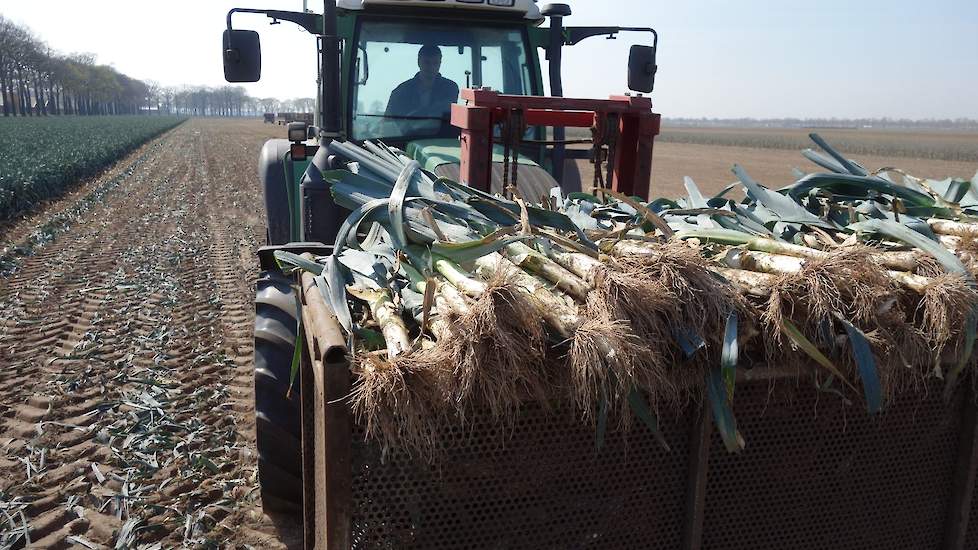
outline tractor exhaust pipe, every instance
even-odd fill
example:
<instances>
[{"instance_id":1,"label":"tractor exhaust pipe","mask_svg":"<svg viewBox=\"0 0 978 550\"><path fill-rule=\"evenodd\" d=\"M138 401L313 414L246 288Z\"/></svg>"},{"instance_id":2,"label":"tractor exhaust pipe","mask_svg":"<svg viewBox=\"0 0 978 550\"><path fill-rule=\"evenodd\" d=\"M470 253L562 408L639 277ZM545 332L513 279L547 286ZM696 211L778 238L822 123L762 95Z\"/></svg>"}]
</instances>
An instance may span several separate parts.
<instances>
[{"instance_id":1,"label":"tractor exhaust pipe","mask_svg":"<svg viewBox=\"0 0 978 550\"><path fill-rule=\"evenodd\" d=\"M543 7L542 14L549 18L550 39L546 54L549 65L550 96L563 97L562 82L562 48L564 44L563 27L563 18L571 14L571 7L565 4L548 4ZM565 156L565 146L564 142L566 135L564 127L553 127L553 135L555 143L552 154L553 174L556 181L563 185L564 162Z\"/></svg>"},{"instance_id":2,"label":"tractor exhaust pipe","mask_svg":"<svg viewBox=\"0 0 978 550\"><path fill-rule=\"evenodd\" d=\"M322 129L320 135L321 142L324 146L340 135L341 126L340 119L340 81L339 39L337 35L337 29L336 0L324 0L322 56L322 87L320 91L322 99Z\"/></svg>"}]
</instances>

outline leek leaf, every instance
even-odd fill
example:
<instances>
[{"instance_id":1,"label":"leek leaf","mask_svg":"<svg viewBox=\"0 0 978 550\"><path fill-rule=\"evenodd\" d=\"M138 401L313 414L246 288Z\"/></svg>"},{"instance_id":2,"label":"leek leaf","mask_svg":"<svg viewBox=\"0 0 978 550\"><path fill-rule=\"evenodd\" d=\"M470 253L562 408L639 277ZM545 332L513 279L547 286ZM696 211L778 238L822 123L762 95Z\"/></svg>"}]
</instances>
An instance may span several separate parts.
<instances>
[{"instance_id":1,"label":"leek leaf","mask_svg":"<svg viewBox=\"0 0 978 550\"><path fill-rule=\"evenodd\" d=\"M744 440L737 430L730 399L726 390L721 368L717 366L708 370L706 383L708 396L715 424L728 452L738 452L744 449Z\"/></svg>"},{"instance_id":2,"label":"leek leaf","mask_svg":"<svg viewBox=\"0 0 978 550\"><path fill-rule=\"evenodd\" d=\"M327 290L325 297L327 303L341 325L349 334L353 329L353 324L352 317L346 295L346 282L342 274L341 267L338 259L335 255L331 255L326 258L326 266L323 272L323 282Z\"/></svg>"},{"instance_id":3,"label":"leek leaf","mask_svg":"<svg viewBox=\"0 0 978 550\"><path fill-rule=\"evenodd\" d=\"M782 319L782 330L796 346L804 352L817 363L824 368L854 391L857 389L847 380L843 374L825 355L821 353L813 343L805 337L797 327L787 319Z\"/></svg>"},{"instance_id":4,"label":"leek leaf","mask_svg":"<svg viewBox=\"0 0 978 550\"><path fill-rule=\"evenodd\" d=\"M854 175L861 176L866 176L867 174L866 170L862 168L842 155L821 138L817 133L812 133L808 135L813 141L840 164L846 171Z\"/></svg>"},{"instance_id":5,"label":"leek leaf","mask_svg":"<svg viewBox=\"0 0 978 550\"><path fill-rule=\"evenodd\" d=\"M942 245L901 224L894 221L881 219L870 219L850 225L848 229L873 233L878 233L920 249L932 256L942 264L945 269L952 273L960 274L973 283L974 279L970 273L956 256Z\"/></svg>"},{"instance_id":6,"label":"leek leaf","mask_svg":"<svg viewBox=\"0 0 978 550\"><path fill-rule=\"evenodd\" d=\"M656 440L667 452L671 450L659 428L658 421L644 397L639 390L633 388L629 391L627 399L630 407L633 412L648 428L652 433Z\"/></svg>"},{"instance_id":7,"label":"leek leaf","mask_svg":"<svg viewBox=\"0 0 978 550\"><path fill-rule=\"evenodd\" d=\"M280 267L283 267L283 264L287 264L311 273L315 275L321 275L325 266L316 262L307 259L293 253L282 250L276 250L273 255Z\"/></svg>"},{"instance_id":8,"label":"leek leaf","mask_svg":"<svg viewBox=\"0 0 978 550\"><path fill-rule=\"evenodd\" d=\"M869 413L874 414L880 411L882 404L882 392L881 385L874 355L865 334L858 328L837 314L837 318L843 325L849 338L853 355L857 364Z\"/></svg>"},{"instance_id":9,"label":"leek leaf","mask_svg":"<svg viewBox=\"0 0 978 550\"><path fill-rule=\"evenodd\" d=\"M687 359L693 356L698 351L706 346L706 342L696 333L684 328L673 326L672 329L673 336Z\"/></svg>"},{"instance_id":10,"label":"leek leaf","mask_svg":"<svg viewBox=\"0 0 978 550\"><path fill-rule=\"evenodd\" d=\"M304 327L302 321L302 314L297 316L297 332L293 354L291 361L289 383L285 398L291 399L292 392L296 379L299 374L301 364L301 360L304 349ZM299 300L298 295L296 296L297 306Z\"/></svg>"},{"instance_id":11,"label":"leek leaf","mask_svg":"<svg viewBox=\"0 0 978 550\"><path fill-rule=\"evenodd\" d=\"M909 206L926 207L934 207L936 203L933 197L902 186L897 185L879 178L844 174L811 174L802 178L788 188L788 195L796 200L806 195L813 189L824 189L839 194L864 198L869 198L871 192L889 195L899 198Z\"/></svg>"},{"instance_id":12,"label":"leek leaf","mask_svg":"<svg viewBox=\"0 0 978 550\"><path fill-rule=\"evenodd\" d=\"M497 251L510 244L520 241L530 240L534 237L530 235L513 236L511 228L506 227L481 239L457 243L453 243L437 241L431 245L432 254L448 258L458 263L470 262Z\"/></svg>"},{"instance_id":13,"label":"leek leaf","mask_svg":"<svg viewBox=\"0 0 978 550\"><path fill-rule=\"evenodd\" d=\"M395 248L402 249L407 246L408 242L407 234L405 230L404 211L404 204L409 185L419 172L420 164L416 161L411 161L401 171L391 192L388 204L388 210L391 225L389 229Z\"/></svg>"},{"instance_id":14,"label":"leek leaf","mask_svg":"<svg viewBox=\"0 0 978 550\"><path fill-rule=\"evenodd\" d=\"M720 360L722 377L726 388L727 398L732 403L735 388L736 370L739 355L738 342L738 316L736 311L731 311L726 320L724 338L721 351L721 356Z\"/></svg>"},{"instance_id":15,"label":"leek leaf","mask_svg":"<svg viewBox=\"0 0 978 550\"><path fill-rule=\"evenodd\" d=\"M816 216L790 198L765 188L752 179L741 166L735 165L733 171L752 196L765 207L775 213L782 221L800 223L830 229L835 229L832 224Z\"/></svg>"},{"instance_id":16,"label":"leek leaf","mask_svg":"<svg viewBox=\"0 0 978 550\"><path fill-rule=\"evenodd\" d=\"M753 240L755 236L745 232L729 229L716 228L708 229L700 229L693 226L676 231L675 238L683 240L691 238L696 238L702 241L739 246L747 243Z\"/></svg>"},{"instance_id":17,"label":"leek leaf","mask_svg":"<svg viewBox=\"0 0 978 550\"><path fill-rule=\"evenodd\" d=\"M806 149L802 151L802 155L812 162L834 173L841 174L848 173L843 167L833 160L811 149Z\"/></svg>"},{"instance_id":18,"label":"leek leaf","mask_svg":"<svg viewBox=\"0 0 978 550\"><path fill-rule=\"evenodd\" d=\"M387 207L390 203L390 199L375 199L359 207L346 217L338 231L334 244L334 254L341 252L345 247L358 248L356 240L357 229L362 220L370 215L378 209Z\"/></svg>"}]
</instances>

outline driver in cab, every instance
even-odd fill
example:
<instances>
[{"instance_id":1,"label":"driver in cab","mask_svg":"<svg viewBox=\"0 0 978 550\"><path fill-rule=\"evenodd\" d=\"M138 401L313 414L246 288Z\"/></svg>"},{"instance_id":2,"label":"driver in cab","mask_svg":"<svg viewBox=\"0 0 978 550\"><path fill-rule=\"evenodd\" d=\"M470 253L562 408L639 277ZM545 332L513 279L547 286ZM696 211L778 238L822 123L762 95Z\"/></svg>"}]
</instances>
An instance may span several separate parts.
<instances>
[{"instance_id":1,"label":"driver in cab","mask_svg":"<svg viewBox=\"0 0 978 550\"><path fill-rule=\"evenodd\" d=\"M430 129L433 133L437 130L448 126L448 117L451 105L457 101L459 94L459 86L453 81L441 76L439 72L442 60L442 52L438 46L428 44L420 48L418 55L419 72L412 78L398 85L392 92L384 116L394 118L405 117L395 122L405 131L412 129L416 132Z\"/></svg>"}]
</instances>

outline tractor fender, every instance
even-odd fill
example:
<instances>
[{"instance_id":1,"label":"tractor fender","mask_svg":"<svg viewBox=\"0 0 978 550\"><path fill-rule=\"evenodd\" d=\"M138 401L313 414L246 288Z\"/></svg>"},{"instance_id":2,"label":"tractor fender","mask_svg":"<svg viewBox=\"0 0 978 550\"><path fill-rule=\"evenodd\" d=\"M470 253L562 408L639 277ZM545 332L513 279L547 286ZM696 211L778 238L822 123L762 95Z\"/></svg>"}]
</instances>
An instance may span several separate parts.
<instances>
[{"instance_id":1,"label":"tractor fender","mask_svg":"<svg viewBox=\"0 0 978 550\"><path fill-rule=\"evenodd\" d=\"M284 158L290 147L290 142L286 139L272 139L265 142L259 155L258 175L262 182L266 214L267 244L272 245L284 244L291 241L291 215L286 178L284 167Z\"/></svg>"}]
</instances>

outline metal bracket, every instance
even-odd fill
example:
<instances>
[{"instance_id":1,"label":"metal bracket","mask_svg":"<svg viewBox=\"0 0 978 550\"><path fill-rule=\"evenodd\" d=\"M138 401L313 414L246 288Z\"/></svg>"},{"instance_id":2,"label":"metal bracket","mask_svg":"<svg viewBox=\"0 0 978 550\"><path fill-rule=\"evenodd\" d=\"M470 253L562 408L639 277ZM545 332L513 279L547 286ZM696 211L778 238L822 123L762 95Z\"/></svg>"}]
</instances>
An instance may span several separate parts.
<instances>
[{"instance_id":1,"label":"metal bracket","mask_svg":"<svg viewBox=\"0 0 978 550\"><path fill-rule=\"evenodd\" d=\"M272 19L272 24L278 24L279 20L288 21L297 24L308 32L315 35L323 35L322 22L323 16L318 14L276 10L244 8L232 8L227 15L227 27L230 31L233 28L231 20L234 13L252 13L263 14Z\"/></svg>"},{"instance_id":2,"label":"metal bracket","mask_svg":"<svg viewBox=\"0 0 978 550\"><path fill-rule=\"evenodd\" d=\"M712 428L712 421L710 404L704 401L699 407L690 431L690 442L689 465L687 482L686 517L683 532L683 548L689 550L698 550L702 549L702 543L705 513L705 502L707 485Z\"/></svg>"},{"instance_id":3,"label":"metal bracket","mask_svg":"<svg viewBox=\"0 0 978 550\"><path fill-rule=\"evenodd\" d=\"M653 36L653 47L657 48L658 35L655 29L650 27L566 27L563 29L564 37L564 44L572 46L590 37L605 35L608 39L616 39L619 32L650 32Z\"/></svg>"},{"instance_id":4,"label":"metal bracket","mask_svg":"<svg viewBox=\"0 0 978 550\"><path fill-rule=\"evenodd\" d=\"M959 550L965 547L969 523L977 518L971 517L978 464L978 407L975 402L975 392L969 380L965 383L966 388L962 390L964 403L958 453L946 521L944 548L951 550Z\"/></svg>"}]
</instances>

